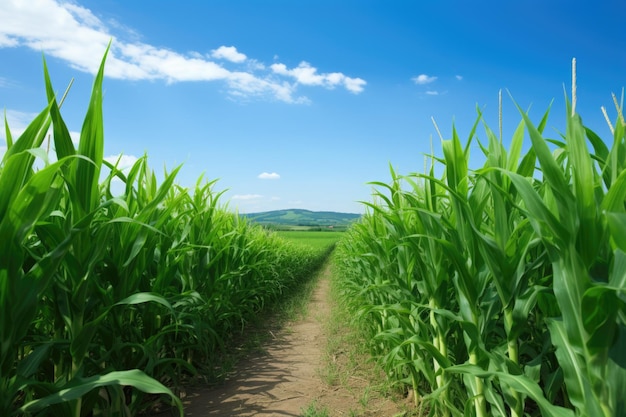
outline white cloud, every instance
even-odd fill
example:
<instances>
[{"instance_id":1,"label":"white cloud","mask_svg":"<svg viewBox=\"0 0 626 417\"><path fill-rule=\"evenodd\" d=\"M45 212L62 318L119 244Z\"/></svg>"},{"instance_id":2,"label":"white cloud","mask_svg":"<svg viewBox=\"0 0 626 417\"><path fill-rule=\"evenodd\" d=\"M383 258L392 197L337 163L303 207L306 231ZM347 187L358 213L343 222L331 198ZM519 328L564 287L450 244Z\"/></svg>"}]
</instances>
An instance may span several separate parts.
<instances>
[{"instance_id":1,"label":"white cloud","mask_svg":"<svg viewBox=\"0 0 626 417\"><path fill-rule=\"evenodd\" d=\"M430 95L435 95L433 96L439 95L439 92L438 91L434 91L430 90L425 92L427 93L425 94Z\"/></svg>"},{"instance_id":2,"label":"white cloud","mask_svg":"<svg viewBox=\"0 0 626 417\"><path fill-rule=\"evenodd\" d=\"M268 179L273 180L280 179L280 175L277 173L274 172L270 173L264 172L258 175L259 180L260 179Z\"/></svg>"},{"instance_id":3,"label":"white cloud","mask_svg":"<svg viewBox=\"0 0 626 417\"><path fill-rule=\"evenodd\" d=\"M421 74L416 77L413 77L412 80L417 84L421 85L428 84L433 82L438 78L435 76L429 76L425 74Z\"/></svg>"},{"instance_id":4,"label":"white cloud","mask_svg":"<svg viewBox=\"0 0 626 417\"><path fill-rule=\"evenodd\" d=\"M114 165L118 164L117 165L118 170L123 171L128 170L138 161L138 157L131 155L127 155L119 154L117 155L112 155L104 157L104 159Z\"/></svg>"},{"instance_id":5,"label":"white cloud","mask_svg":"<svg viewBox=\"0 0 626 417\"><path fill-rule=\"evenodd\" d=\"M366 81L360 78L351 78L347 77L344 81L345 87L350 91L356 94L362 92L364 89L365 84L366 86Z\"/></svg>"},{"instance_id":6,"label":"white cloud","mask_svg":"<svg viewBox=\"0 0 626 417\"><path fill-rule=\"evenodd\" d=\"M261 63L241 53L233 46L220 46L207 57L195 51L184 54L138 41L140 36L116 22L103 22L87 8L72 3L55 0L33 0L29 1L1 0L0 7L0 48L13 47L26 47L66 61L71 67L84 72L95 73L101 61L103 52L111 40L112 44L107 60L106 77L133 80L163 80L169 83L189 81L221 81L226 83L228 95L238 99L257 98L264 99L268 98L291 103L308 103L308 98L296 96L296 88L298 84L323 86L330 89L339 84L355 94L363 91L366 81L359 78L350 78L339 72L318 74L316 68L304 62L294 69L288 70L283 64L279 64L276 71L273 64L270 70ZM243 64L240 71L230 71L209 58L228 60L236 64ZM113 34L113 30L121 31L126 38L131 37L132 41Z\"/></svg>"},{"instance_id":7,"label":"white cloud","mask_svg":"<svg viewBox=\"0 0 626 417\"><path fill-rule=\"evenodd\" d=\"M461 80L463 79L463 76L459 75L456 75L455 78L460 81Z\"/></svg>"},{"instance_id":8,"label":"white cloud","mask_svg":"<svg viewBox=\"0 0 626 417\"><path fill-rule=\"evenodd\" d=\"M4 117L6 113L6 121L7 121L11 135L11 136L15 142L24 131L28 125L37 115L36 113L24 112L8 109L7 108L6 112L2 112L0 122L0 140L6 143L6 139Z\"/></svg>"},{"instance_id":9,"label":"white cloud","mask_svg":"<svg viewBox=\"0 0 626 417\"><path fill-rule=\"evenodd\" d=\"M241 195L239 194L235 194L237 195L233 195L232 198L234 200L253 200L262 198L264 196L257 194L245 194Z\"/></svg>"},{"instance_id":10,"label":"white cloud","mask_svg":"<svg viewBox=\"0 0 626 417\"><path fill-rule=\"evenodd\" d=\"M236 63L240 63L246 61L246 55L237 51L236 47L232 46L228 47L224 46L220 46L220 47L216 49L211 51L211 57L218 59L225 59L232 62Z\"/></svg>"},{"instance_id":11,"label":"white cloud","mask_svg":"<svg viewBox=\"0 0 626 417\"><path fill-rule=\"evenodd\" d=\"M278 75L289 76L296 79L298 83L303 85L322 86L330 89L334 88L338 85L342 85L350 92L357 94L363 91L366 81L360 78L353 78L345 76L343 73L336 72L330 73L318 73L316 68L310 65L308 62L302 61L298 66L292 69L288 69L286 65L281 63L272 64L270 68Z\"/></svg>"},{"instance_id":12,"label":"white cloud","mask_svg":"<svg viewBox=\"0 0 626 417\"><path fill-rule=\"evenodd\" d=\"M14 47L18 45L18 41L14 39L9 37L2 33L0 33L0 47Z\"/></svg>"},{"instance_id":13,"label":"white cloud","mask_svg":"<svg viewBox=\"0 0 626 417\"><path fill-rule=\"evenodd\" d=\"M214 62L191 56L187 57L172 51L140 43L128 44L118 43L118 47L113 49L112 64L109 66L107 57L107 74L115 78L134 79L163 79L171 83L185 81L203 81L226 80L232 73ZM118 51L122 58L121 60L115 54Z\"/></svg>"}]
</instances>

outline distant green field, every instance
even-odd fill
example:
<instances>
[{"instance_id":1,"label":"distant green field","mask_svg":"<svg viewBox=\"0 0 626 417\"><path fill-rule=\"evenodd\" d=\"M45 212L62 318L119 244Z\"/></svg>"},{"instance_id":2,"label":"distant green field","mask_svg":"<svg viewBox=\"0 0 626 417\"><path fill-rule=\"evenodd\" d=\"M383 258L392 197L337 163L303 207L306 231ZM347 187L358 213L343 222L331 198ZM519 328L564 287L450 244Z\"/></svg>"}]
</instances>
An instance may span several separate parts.
<instances>
[{"instance_id":1,"label":"distant green field","mask_svg":"<svg viewBox=\"0 0 626 417\"><path fill-rule=\"evenodd\" d=\"M287 240L293 241L301 244L310 246L316 249L323 250L336 243L345 234L342 232L318 231L278 231L277 234Z\"/></svg>"}]
</instances>

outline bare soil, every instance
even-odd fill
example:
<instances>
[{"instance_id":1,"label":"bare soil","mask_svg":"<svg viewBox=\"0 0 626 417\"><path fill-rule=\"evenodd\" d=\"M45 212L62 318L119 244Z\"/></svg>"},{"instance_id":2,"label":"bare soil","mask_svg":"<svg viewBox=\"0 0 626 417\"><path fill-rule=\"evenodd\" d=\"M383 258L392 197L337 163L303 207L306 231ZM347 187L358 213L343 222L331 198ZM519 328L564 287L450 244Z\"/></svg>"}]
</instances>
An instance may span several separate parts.
<instances>
[{"instance_id":1,"label":"bare soil","mask_svg":"<svg viewBox=\"0 0 626 417\"><path fill-rule=\"evenodd\" d=\"M329 382L329 378L324 378L328 360L345 362L345 358L341 358L341 348L329 358L327 347L328 328L325 324L331 311L329 288L330 267L328 262L323 268L305 317L287 325L271 334L268 341L259 352L252 353L237 364L235 372L220 387L191 389L184 400L185 416L196 417L221 416L301 416L313 403L318 410L326 409L329 416L389 416L404 415L402 401L397 403L379 394L372 386L372 382L356 372L340 368L344 375L341 382Z\"/></svg>"}]
</instances>

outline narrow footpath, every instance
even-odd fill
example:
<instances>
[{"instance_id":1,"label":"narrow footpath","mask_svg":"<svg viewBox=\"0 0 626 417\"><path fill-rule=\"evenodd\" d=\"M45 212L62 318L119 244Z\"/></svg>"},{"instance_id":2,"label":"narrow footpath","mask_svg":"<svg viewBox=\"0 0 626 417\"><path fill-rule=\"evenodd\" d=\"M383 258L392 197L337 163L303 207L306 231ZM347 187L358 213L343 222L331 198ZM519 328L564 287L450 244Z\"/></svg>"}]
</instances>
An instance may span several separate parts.
<instances>
[{"instance_id":1,"label":"narrow footpath","mask_svg":"<svg viewBox=\"0 0 626 417\"><path fill-rule=\"evenodd\" d=\"M390 416L403 415L398 405L388 400L380 399L365 402L362 390L367 388L362 386L355 388L345 384L330 386L321 379L320 371L324 370L327 344L326 323L332 308L329 298L330 276L330 265L328 261L320 273L317 286L313 294L305 317L296 322L290 323L274 334L260 352L252 354L237 365L236 371L223 385L211 389L195 390L184 400L185 416L196 417L218 416L222 417L271 416L303 416L303 410L314 404L320 409L325 408L330 416Z\"/></svg>"}]
</instances>

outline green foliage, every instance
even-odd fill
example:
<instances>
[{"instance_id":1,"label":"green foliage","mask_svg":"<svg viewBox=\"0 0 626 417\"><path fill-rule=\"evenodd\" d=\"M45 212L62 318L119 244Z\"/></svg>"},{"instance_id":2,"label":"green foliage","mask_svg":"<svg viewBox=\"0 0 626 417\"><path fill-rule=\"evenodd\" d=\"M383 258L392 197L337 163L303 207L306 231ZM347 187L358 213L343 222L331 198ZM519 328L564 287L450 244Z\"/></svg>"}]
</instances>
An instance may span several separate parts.
<instances>
[{"instance_id":1,"label":"green foliage","mask_svg":"<svg viewBox=\"0 0 626 417\"><path fill-rule=\"evenodd\" d=\"M180 167L166 173L160 184L143 157L126 172L103 160L103 123L102 108L103 60L96 78L77 150L63 121L44 62L45 83L49 104L15 141L7 128L8 147L0 166L0 416L58 415L79 417L92 414L130 416L148 408L156 401L167 399L182 413L182 403L174 393L190 375L215 373L228 340L261 310L304 279L321 263L324 253L288 242L218 206L221 193L213 192L214 183L199 179L194 189L188 191L174 183ZM49 155L41 147L51 125L55 154ZM121 182L124 192L119 196L112 195L112 183Z\"/></svg>"},{"instance_id":2,"label":"green foliage","mask_svg":"<svg viewBox=\"0 0 626 417\"><path fill-rule=\"evenodd\" d=\"M626 376L626 271L625 267L626 203L624 152L626 145L623 123L618 119L612 145L605 144L596 134L584 127L579 116L568 107L565 136L557 142L544 137L548 111L536 127L520 108L521 120L507 148L485 124L487 143L479 143L485 159L483 167L473 171L468 168L470 142L476 139L475 128L482 120L481 113L464 144L454 128L451 139L442 141L444 158L434 158L428 173L399 176L391 169L392 183L375 183L378 189L368 212L338 244L337 265L340 271L343 298L359 322L370 329L372 353L379 358L390 379L409 386L435 416L516 416L531 415L560 416L626 416L622 392ZM527 131L532 145L523 156L523 131ZM435 164L442 164L443 178L434 176Z\"/></svg>"},{"instance_id":3,"label":"green foliage","mask_svg":"<svg viewBox=\"0 0 626 417\"><path fill-rule=\"evenodd\" d=\"M313 400L306 408L302 408L301 413L301 417L329 417L330 415L328 409L325 407L318 407L317 402Z\"/></svg>"}]
</instances>

